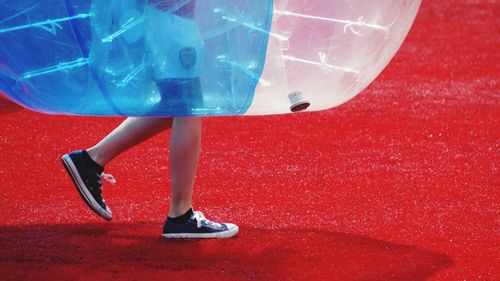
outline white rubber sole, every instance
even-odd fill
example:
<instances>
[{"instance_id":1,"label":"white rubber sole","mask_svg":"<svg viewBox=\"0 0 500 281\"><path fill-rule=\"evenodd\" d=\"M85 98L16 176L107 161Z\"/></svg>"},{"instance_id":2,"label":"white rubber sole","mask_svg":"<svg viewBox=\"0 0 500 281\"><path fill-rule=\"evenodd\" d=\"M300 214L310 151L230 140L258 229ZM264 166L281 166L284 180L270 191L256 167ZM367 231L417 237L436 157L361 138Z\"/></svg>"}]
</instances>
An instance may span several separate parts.
<instances>
[{"instance_id":1,"label":"white rubber sole","mask_svg":"<svg viewBox=\"0 0 500 281\"><path fill-rule=\"evenodd\" d=\"M78 190L83 199L85 200L89 207L99 215L108 221L112 219L112 213L109 208L103 209L95 200L88 189L85 185L69 155L65 154L61 159L65 167Z\"/></svg>"},{"instance_id":2,"label":"white rubber sole","mask_svg":"<svg viewBox=\"0 0 500 281\"><path fill-rule=\"evenodd\" d=\"M162 234L163 237L169 239L201 239L222 238L229 238L234 236L238 234L239 230L239 227L233 224L227 224L229 228L228 230L222 232L212 233L178 233L166 234Z\"/></svg>"}]
</instances>

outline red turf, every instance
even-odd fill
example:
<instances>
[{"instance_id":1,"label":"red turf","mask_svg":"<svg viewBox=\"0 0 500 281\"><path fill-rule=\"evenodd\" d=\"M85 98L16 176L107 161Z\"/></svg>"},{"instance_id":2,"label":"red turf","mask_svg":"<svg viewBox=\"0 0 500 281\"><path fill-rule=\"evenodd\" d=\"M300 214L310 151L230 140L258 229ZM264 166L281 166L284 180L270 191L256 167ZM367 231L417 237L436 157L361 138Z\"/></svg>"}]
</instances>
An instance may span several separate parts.
<instances>
[{"instance_id":1,"label":"red turf","mask_svg":"<svg viewBox=\"0 0 500 281\"><path fill-rule=\"evenodd\" d=\"M500 133L499 48L500 9L496 0L424 1L416 23L401 51L379 79L363 94L349 103L330 111L283 116L244 118L206 118L204 130L203 149L194 204L211 218L233 221L242 227L236 239L173 242L160 239L161 226L167 209L168 189L167 134L163 134L121 156L106 169L118 179L118 186L106 188L105 195L116 216L110 224L102 221L87 209L60 165L59 156L71 150L91 145L121 121L115 118L91 118L42 115L24 110L0 98L0 180L2 187L0 222L0 280L47 280L54 279L111 280L116 279L203 280L499 280L499 193Z\"/></svg>"}]
</instances>

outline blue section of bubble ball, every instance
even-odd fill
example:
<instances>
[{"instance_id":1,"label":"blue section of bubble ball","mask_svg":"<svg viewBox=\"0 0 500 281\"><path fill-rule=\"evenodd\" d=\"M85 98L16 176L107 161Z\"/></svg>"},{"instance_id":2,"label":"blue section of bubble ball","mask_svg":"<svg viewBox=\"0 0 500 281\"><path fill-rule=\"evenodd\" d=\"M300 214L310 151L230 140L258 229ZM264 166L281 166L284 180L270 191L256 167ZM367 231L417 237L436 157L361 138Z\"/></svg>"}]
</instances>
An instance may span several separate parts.
<instances>
[{"instance_id":1,"label":"blue section of bubble ball","mask_svg":"<svg viewBox=\"0 0 500 281\"><path fill-rule=\"evenodd\" d=\"M213 0L209 1L183 0L172 1L134 0L63 0L31 1L3 0L0 12L0 90L20 104L34 110L48 113L109 116L194 116L243 114L249 107L264 65L268 38L271 25L273 2L269 0Z\"/></svg>"}]
</instances>

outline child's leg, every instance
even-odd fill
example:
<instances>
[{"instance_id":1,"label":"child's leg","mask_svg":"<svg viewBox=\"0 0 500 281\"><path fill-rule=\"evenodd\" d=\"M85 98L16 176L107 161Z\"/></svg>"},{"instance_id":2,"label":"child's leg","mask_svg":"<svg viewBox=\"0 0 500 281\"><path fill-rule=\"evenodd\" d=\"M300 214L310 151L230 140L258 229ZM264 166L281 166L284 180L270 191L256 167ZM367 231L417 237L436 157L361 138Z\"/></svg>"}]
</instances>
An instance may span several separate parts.
<instances>
[{"instance_id":1,"label":"child's leg","mask_svg":"<svg viewBox=\"0 0 500 281\"><path fill-rule=\"evenodd\" d=\"M87 150L88 153L93 160L103 167L114 158L126 150L138 144L163 131L172 127L172 118L152 117L129 117L119 126L97 144Z\"/></svg>"},{"instance_id":2,"label":"child's leg","mask_svg":"<svg viewBox=\"0 0 500 281\"><path fill-rule=\"evenodd\" d=\"M172 118L128 118L119 126L98 143L94 146L84 151L79 150L63 155L61 160L82 198L92 210L105 219L112 220L112 213L110 209L106 204L102 196L102 178L112 181L110 175L103 174L104 166L115 157L126 150L155 135L164 130L172 127Z\"/></svg>"},{"instance_id":3,"label":"child's leg","mask_svg":"<svg viewBox=\"0 0 500 281\"><path fill-rule=\"evenodd\" d=\"M167 238L224 238L231 237L237 234L240 229L235 224L229 223L214 223L209 220L200 212L193 212L192 207L192 199L194 182L199 158L201 143L201 117L185 117L183 118L174 118L172 132L170 147L171 175L172 187L170 207L168 216L163 227L163 236Z\"/></svg>"},{"instance_id":4,"label":"child's leg","mask_svg":"<svg viewBox=\"0 0 500 281\"><path fill-rule=\"evenodd\" d=\"M194 183L200 151L201 143L201 117L181 117L179 118L174 118L171 136L170 147L171 175L171 183L172 187L169 213L169 217L176 217L185 214L192 206L192 198Z\"/></svg>"},{"instance_id":5,"label":"child's leg","mask_svg":"<svg viewBox=\"0 0 500 281\"><path fill-rule=\"evenodd\" d=\"M170 147L171 177L171 184L172 188L169 215L171 217L175 217L183 214L192 207L192 198L194 183L200 151L201 141L201 117L155 118L138 118L132 117L126 119L121 125L114 130L97 144L87 150L92 159L102 166L104 166L114 158L126 150L169 128L172 128Z\"/></svg>"}]
</instances>

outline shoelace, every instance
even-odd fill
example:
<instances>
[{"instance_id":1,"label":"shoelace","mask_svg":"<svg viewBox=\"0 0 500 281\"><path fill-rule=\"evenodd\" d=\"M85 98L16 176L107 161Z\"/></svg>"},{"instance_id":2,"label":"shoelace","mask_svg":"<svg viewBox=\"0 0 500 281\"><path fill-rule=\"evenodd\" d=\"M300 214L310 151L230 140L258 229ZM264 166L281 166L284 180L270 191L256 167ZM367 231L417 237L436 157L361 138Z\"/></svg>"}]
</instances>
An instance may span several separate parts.
<instances>
[{"instance_id":1,"label":"shoelace","mask_svg":"<svg viewBox=\"0 0 500 281\"><path fill-rule=\"evenodd\" d=\"M116 180L115 179L111 174L107 174L103 172L103 173L100 174L100 178L105 180L112 184L112 185L116 184Z\"/></svg>"},{"instance_id":2,"label":"shoelace","mask_svg":"<svg viewBox=\"0 0 500 281\"><path fill-rule=\"evenodd\" d=\"M201 228L201 224L203 220L205 223L206 224L213 225L216 227L221 227L221 224L213 222L207 219L206 218L203 213L199 211L195 211L192 217L196 220L197 224L197 228Z\"/></svg>"}]
</instances>

